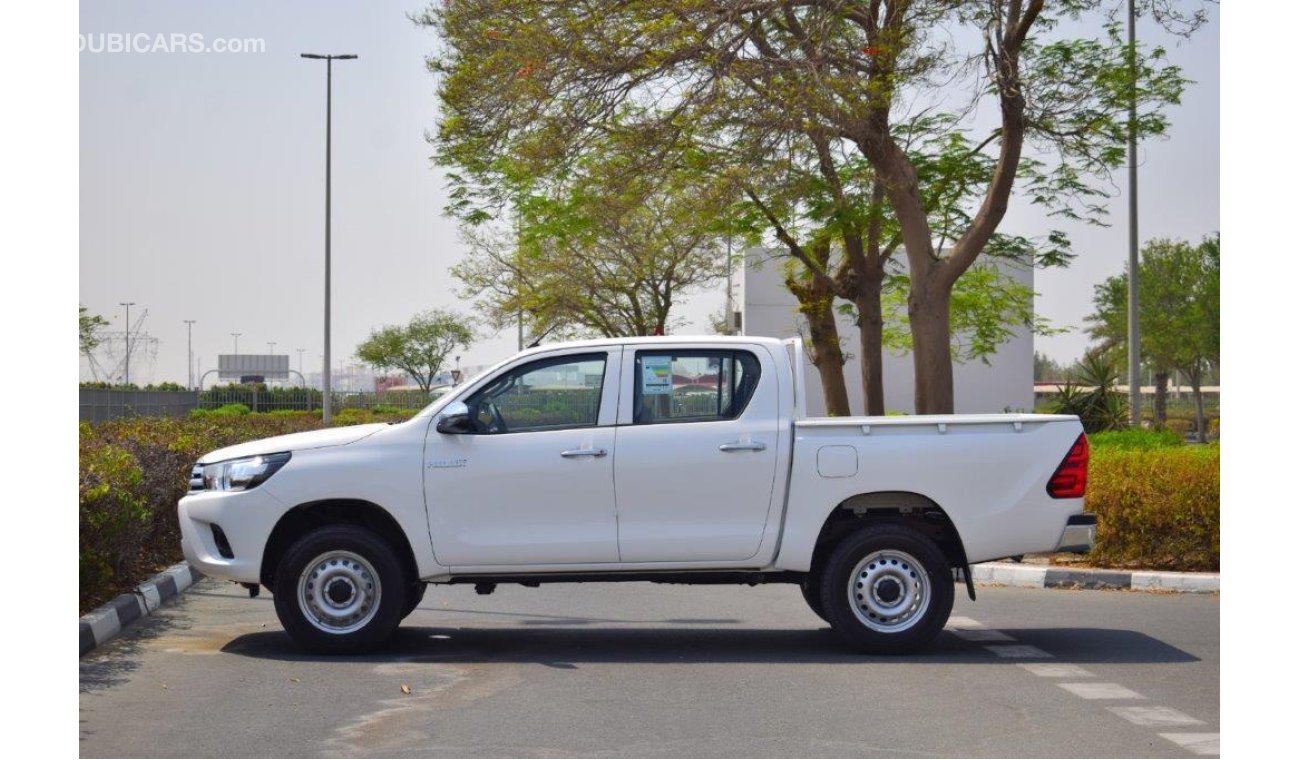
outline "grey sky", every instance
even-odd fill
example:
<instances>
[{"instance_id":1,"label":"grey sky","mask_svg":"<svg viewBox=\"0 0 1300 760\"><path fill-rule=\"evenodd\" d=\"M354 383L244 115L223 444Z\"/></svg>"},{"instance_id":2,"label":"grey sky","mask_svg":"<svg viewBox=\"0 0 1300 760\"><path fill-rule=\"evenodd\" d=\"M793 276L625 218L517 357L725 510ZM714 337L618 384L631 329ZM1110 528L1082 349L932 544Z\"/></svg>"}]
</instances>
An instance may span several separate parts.
<instances>
[{"instance_id":1,"label":"grey sky","mask_svg":"<svg viewBox=\"0 0 1300 760\"><path fill-rule=\"evenodd\" d=\"M417 311L436 305L466 309L447 270L463 255L455 224L441 215L445 199L442 174L430 165L424 131L435 124L434 82L422 63L436 41L405 18L425 2L206 0L102 0L81 3L80 32L97 48L103 33L202 34L209 43L218 38L262 38L262 53L80 53L80 300L121 328L123 300L150 310L145 329L162 342L151 380L185 379L185 319L195 319L194 349L207 369L234 346L230 332L240 332L240 352L264 352L273 340L278 353L304 348L308 372L320 363L322 303L324 63L299 59L299 52L351 52L361 60L335 63L334 178L334 357L347 357L373 326L404 321ZM1199 238L1219 228L1219 35L1217 6L1210 6L1211 23L1188 43L1163 36L1172 58L1194 82L1174 116L1170 139L1143 145L1141 174L1142 236ZM1093 283L1122 269L1126 254L1125 200L1115 196L1110 228L1071 227L1079 257L1072 269L1038 274L1038 311L1060 326L1079 325L1089 309ZM681 313L700 332L723 301L721 289L692 298ZM462 358L466 365L495 361L514 350L510 333L479 343ZM1017 202L1002 228L1037 235L1049 226L1034 209ZM1039 349L1063 361L1077 356L1088 341L1077 333L1039 340Z\"/></svg>"}]
</instances>

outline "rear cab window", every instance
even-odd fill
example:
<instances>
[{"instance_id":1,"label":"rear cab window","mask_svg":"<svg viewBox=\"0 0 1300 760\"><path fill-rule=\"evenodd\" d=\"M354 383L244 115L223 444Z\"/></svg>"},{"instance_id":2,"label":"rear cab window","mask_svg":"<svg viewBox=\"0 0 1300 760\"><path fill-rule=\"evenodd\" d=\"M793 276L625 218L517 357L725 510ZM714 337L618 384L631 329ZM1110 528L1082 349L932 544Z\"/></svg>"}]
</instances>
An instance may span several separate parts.
<instances>
[{"instance_id":1,"label":"rear cab window","mask_svg":"<svg viewBox=\"0 0 1300 760\"><path fill-rule=\"evenodd\" d=\"M641 350L636 352L633 382L633 424L651 424L717 421L735 419L743 413L756 389L760 373L759 361L755 355L745 350L682 349L678 350Z\"/></svg>"}]
</instances>

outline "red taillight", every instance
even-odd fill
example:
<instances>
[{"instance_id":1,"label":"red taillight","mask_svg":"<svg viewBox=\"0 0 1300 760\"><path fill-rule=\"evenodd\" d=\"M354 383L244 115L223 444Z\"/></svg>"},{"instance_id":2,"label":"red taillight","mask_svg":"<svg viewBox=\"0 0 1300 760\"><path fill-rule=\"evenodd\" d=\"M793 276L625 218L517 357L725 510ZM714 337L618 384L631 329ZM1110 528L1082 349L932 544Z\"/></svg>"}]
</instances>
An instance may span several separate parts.
<instances>
[{"instance_id":1,"label":"red taillight","mask_svg":"<svg viewBox=\"0 0 1300 760\"><path fill-rule=\"evenodd\" d=\"M1088 470L1089 446L1086 434L1080 434L1055 472L1047 485L1047 493L1054 498L1078 498L1085 496Z\"/></svg>"}]
</instances>

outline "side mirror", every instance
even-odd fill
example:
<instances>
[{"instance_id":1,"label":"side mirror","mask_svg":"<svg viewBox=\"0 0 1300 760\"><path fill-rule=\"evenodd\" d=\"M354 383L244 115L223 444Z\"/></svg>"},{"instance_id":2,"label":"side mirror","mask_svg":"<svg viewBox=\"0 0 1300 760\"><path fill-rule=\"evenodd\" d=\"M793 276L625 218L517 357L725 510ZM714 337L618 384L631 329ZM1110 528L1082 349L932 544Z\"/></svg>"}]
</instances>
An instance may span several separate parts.
<instances>
[{"instance_id":1,"label":"side mirror","mask_svg":"<svg viewBox=\"0 0 1300 760\"><path fill-rule=\"evenodd\" d=\"M437 432L445 434L462 434L472 432L474 427L469 408L463 401L453 401L442 411L436 426Z\"/></svg>"}]
</instances>

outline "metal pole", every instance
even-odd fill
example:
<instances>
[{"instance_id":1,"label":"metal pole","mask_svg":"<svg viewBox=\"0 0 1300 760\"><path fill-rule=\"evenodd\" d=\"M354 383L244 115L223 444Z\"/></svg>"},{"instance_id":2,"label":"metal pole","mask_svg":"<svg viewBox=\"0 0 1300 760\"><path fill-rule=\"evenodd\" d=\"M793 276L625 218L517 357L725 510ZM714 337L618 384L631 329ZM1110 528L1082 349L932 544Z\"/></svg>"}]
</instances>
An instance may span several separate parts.
<instances>
[{"instance_id":1,"label":"metal pole","mask_svg":"<svg viewBox=\"0 0 1300 760\"><path fill-rule=\"evenodd\" d=\"M330 316L331 312L331 196L332 86L332 59L327 57L327 105L326 128L326 176L325 199L325 246L324 303L324 353L322 381L323 385L323 397L322 420L325 425L330 425L332 417L330 362L331 340Z\"/></svg>"},{"instance_id":2,"label":"metal pole","mask_svg":"<svg viewBox=\"0 0 1300 760\"><path fill-rule=\"evenodd\" d=\"M188 383L187 388L193 391L194 385L194 365L192 347L192 326L197 320L183 320L187 325L187 371Z\"/></svg>"},{"instance_id":3,"label":"metal pole","mask_svg":"<svg viewBox=\"0 0 1300 760\"><path fill-rule=\"evenodd\" d=\"M125 344L124 385L130 385L130 376L129 372L131 351L131 338L130 307L136 302L123 302L119 304L125 307Z\"/></svg>"},{"instance_id":4,"label":"metal pole","mask_svg":"<svg viewBox=\"0 0 1300 760\"><path fill-rule=\"evenodd\" d=\"M268 353L273 355L274 353L274 347L276 343L274 342L268 341L268 349L269 349Z\"/></svg>"},{"instance_id":5,"label":"metal pole","mask_svg":"<svg viewBox=\"0 0 1300 760\"><path fill-rule=\"evenodd\" d=\"M330 424L332 417L330 362L331 338L330 314L331 310L331 190L332 171L331 162L332 121L332 63L334 59L345 60L357 59L356 54L327 55L302 53L300 57L327 61L326 157L325 166L326 171L325 204L325 281L324 314L324 351L322 359L322 386L323 396L322 419L325 424Z\"/></svg>"},{"instance_id":6,"label":"metal pole","mask_svg":"<svg viewBox=\"0 0 1300 760\"><path fill-rule=\"evenodd\" d=\"M231 333L234 339L234 355L238 357L238 338L243 333L235 333Z\"/></svg>"},{"instance_id":7,"label":"metal pole","mask_svg":"<svg viewBox=\"0 0 1300 760\"><path fill-rule=\"evenodd\" d=\"M1128 0L1128 30L1130 83L1132 88L1130 95L1128 130L1129 184L1129 250L1128 273L1128 345L1130 424L1138 427L1141 423L1139 292L1138 182L1137 169L1137 119L1136 90L1137 82L1135 12L1135 0Z\"/></svg>"}]
</instances>

